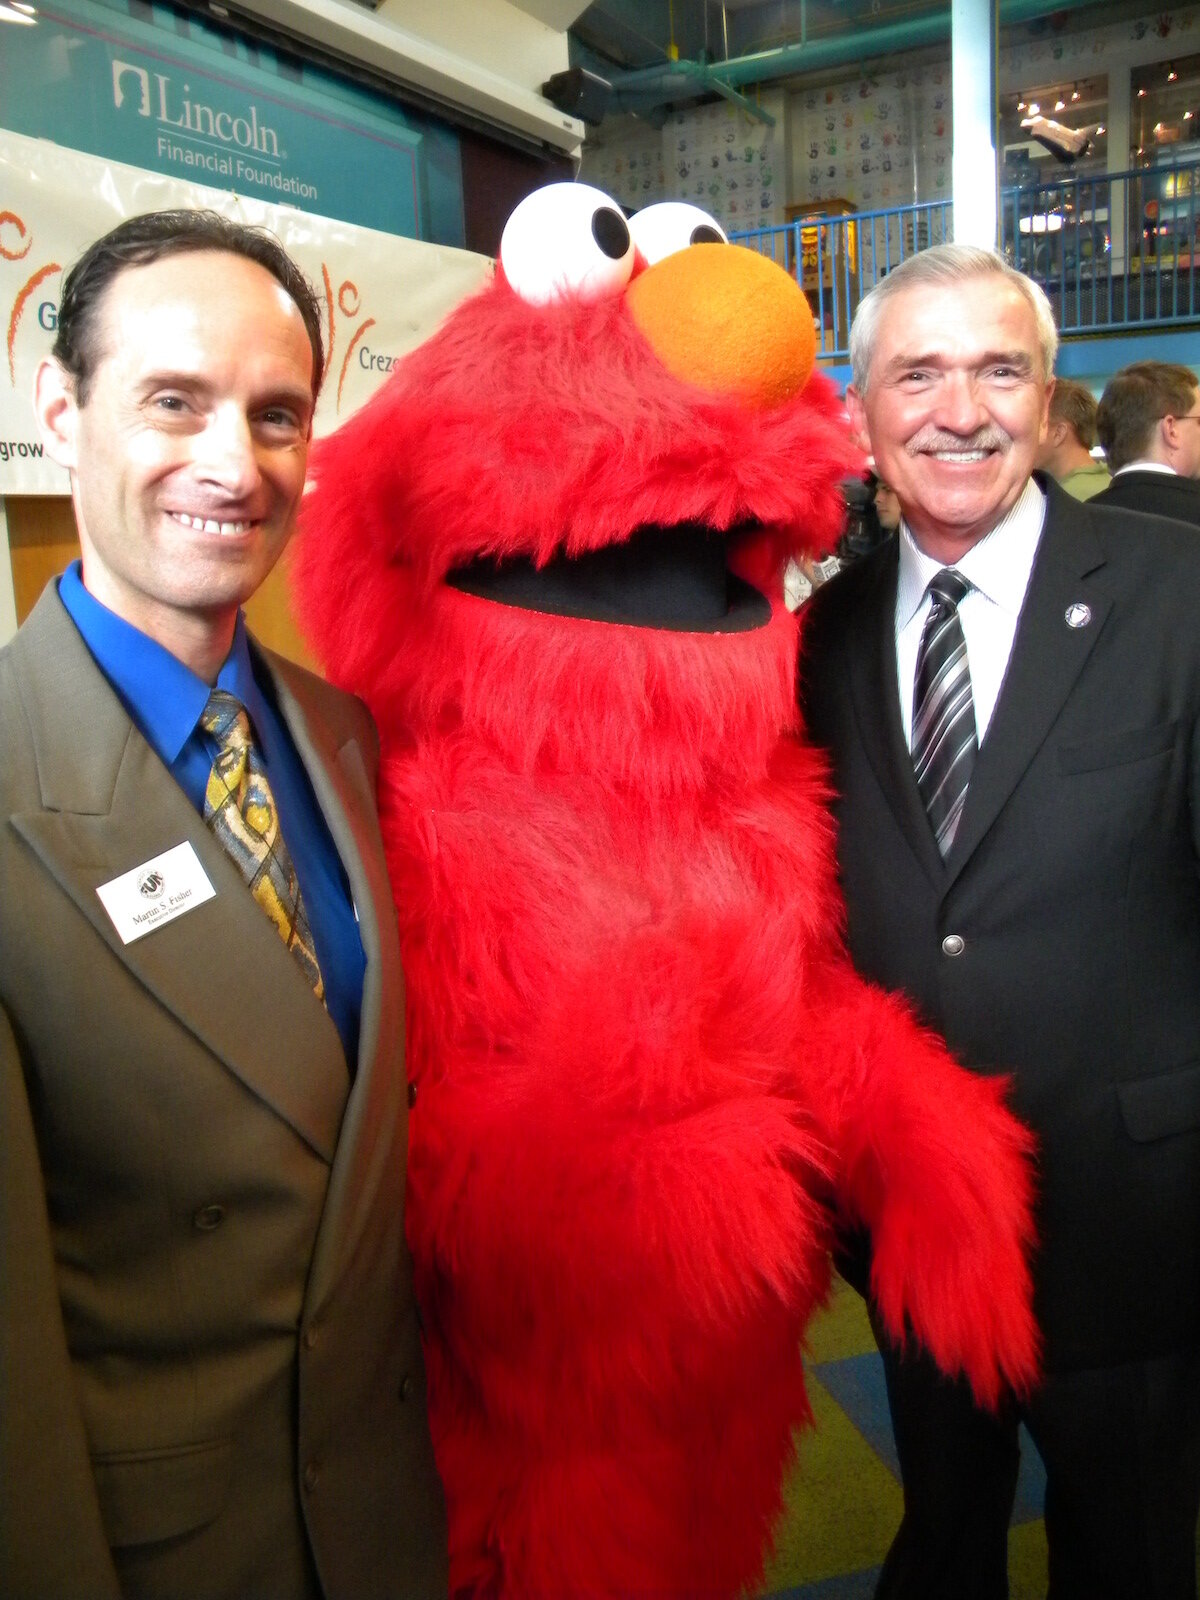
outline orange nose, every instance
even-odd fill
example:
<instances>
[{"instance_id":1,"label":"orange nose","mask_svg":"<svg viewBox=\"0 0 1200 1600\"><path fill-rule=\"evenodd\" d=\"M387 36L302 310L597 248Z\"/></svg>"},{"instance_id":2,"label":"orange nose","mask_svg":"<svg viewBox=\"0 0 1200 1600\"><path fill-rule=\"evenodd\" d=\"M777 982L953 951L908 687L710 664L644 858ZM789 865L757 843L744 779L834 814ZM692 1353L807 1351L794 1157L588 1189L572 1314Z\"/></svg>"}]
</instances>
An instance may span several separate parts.
<instances>
[{"instance_id":1,"label":"orange nose","mask_svg":"<svg viewBox=\"0 0 1200 1600\"><path fill-rule=\"evenodd\" d=\"M785 400L803 388L815 363L816 341L812 313L799 285L771 260L742 246L708 243L693 245L666 257L634 278L626 292L632 318L665 366L674 376L703 388L764 407Z\"/></svg>"}]
</instances>

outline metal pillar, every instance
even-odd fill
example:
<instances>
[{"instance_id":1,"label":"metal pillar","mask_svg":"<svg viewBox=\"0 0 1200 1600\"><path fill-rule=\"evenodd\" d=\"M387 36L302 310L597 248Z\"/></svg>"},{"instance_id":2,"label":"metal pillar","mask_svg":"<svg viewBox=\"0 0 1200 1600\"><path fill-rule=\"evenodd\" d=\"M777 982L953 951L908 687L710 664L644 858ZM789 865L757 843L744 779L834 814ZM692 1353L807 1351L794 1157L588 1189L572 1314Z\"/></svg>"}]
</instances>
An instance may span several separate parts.
<instances>
[{"instance_id":1,"label":"metal pillar","mask_svg":"<svg viewBox=\"0 0 1200 1600\"><path fill-rule=\"evenodd\" d=\"M998 0L951 0L951 53L953 136L952 169L953 226L954 241L996 248L999 204L999 180L997 156L997 118Z\"/></svg>"},{"instance_id":2,"label":"metal pillar","mask_svg":"<svg viewBox=\"0 0 1200 1600\"><path fill-rule=\"evenodd\" d=\"M1128 59L1110 62L1108 74L1107 169L1108 173L1119 173L1142 163L1134 157L1131 133L1131 71ZM1113 182L1109 188L1109 230L1111 246L1111 272L1120 273L1127 271L1127 255L1136 255L1138 246L1137 230L1140 218L1131 218L1135 231L1135 239L1128 240L1126 211L1127 187L1125 182ZM1127 252L1127 243L1133 247Z\"/></svg>"}]
</instances>

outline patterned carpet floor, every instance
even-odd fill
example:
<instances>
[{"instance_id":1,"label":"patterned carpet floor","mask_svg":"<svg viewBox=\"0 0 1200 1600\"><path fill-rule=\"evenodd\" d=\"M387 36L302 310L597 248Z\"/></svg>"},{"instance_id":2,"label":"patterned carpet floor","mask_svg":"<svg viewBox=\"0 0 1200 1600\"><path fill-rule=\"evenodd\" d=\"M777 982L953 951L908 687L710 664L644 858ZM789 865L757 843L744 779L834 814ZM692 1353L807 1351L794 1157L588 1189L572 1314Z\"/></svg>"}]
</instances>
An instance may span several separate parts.
<instances>
[{"instance_id":1,"label":"patterned carpet floor","mask_svg":"<svg viewBox=\"0 0 1200 1600\"><path fill-rule=\"evenodd\" d=\"M881 1365L860 1296L839 1281L830 1306L809 1332L808 1384L816 1426L801 1438L798 1464L785 1491L786 1512L779 1528L764 1593L774 1600L871 1600L879 1569L901 1517L902 1497ZM1021 1472L1009 1541L1010 1600L1044 1600L1047 1578L1046 1546L1041 1514L1045 1472L1031 1441L1023 1434Z\"/></svg>"}]
</instances>

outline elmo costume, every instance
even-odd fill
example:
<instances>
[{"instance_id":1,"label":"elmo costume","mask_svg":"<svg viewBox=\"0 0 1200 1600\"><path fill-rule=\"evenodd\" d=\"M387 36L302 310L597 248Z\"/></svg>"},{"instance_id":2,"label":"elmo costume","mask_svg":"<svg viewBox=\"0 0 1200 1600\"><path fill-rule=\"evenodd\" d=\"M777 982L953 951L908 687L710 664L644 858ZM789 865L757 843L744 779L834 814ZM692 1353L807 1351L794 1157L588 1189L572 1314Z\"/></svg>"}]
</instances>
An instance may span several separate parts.
<instances>
[{"instance_id":1,"label":"elmo costume","mask_svg":"<svg viewBox=\"0 0 1200 1600\"><path fill-rule=\"evenodd\" d=\"M854 460L835 393L814 368L813 318L795 281L688 206L651 207L630 222L598 190L571 184L537 192L509 219L498 278L404 361L375 399L319 450L295 569L302 616L335 681L365 696L382 731L381 810L408 975L412 1117L408 1229L424 1322L431 1419L450 1515L452 1590L474 1596L732 1596L759 1575L796 1429L809 1418L799 1352L806 1321L828 1291L830 1238L839 1215L870 1226L878 1308L894 1335L911 1330L947 1372L964 1372L984 1403L1032 1380L1036 1343L1025 1254L1030 1232L1029 1138L1002 1105L1001 1084L964 1073L900 1003L857 978L844 955L823 762L798 739L793 692L798 626L781 601L787 557L830 547L843 515L836 484Z\"/></svg>"}]
</instances>

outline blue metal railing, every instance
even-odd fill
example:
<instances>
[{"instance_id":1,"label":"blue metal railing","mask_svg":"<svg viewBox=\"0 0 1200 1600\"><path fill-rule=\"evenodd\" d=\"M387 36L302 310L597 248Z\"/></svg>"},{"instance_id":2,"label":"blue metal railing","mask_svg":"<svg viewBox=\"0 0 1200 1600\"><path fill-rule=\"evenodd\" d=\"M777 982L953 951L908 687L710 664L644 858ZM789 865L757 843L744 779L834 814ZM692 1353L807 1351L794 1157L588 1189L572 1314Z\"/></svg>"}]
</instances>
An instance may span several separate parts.
<instances>
[{"instance_id":1,"label":"blue metal railing","mask_svg":"<svg viewBox=\"0 0 1200 1600\"><path fill-rule=\"evenodd\" d=\"M1001 191L1000 232L1004 254L1045 289L1063 334L1114 332L1154 326L1200 322L1200 158L1182 159L1120 173L1076 177ZM952 203L945 201L833 216L817 214L782 226L739 232L730 237L773 258L801 283L812 307L821 357L846 358L850 324L861 297L885 274L912 253L952 237Z\"/></svg>"}]
</instances>

